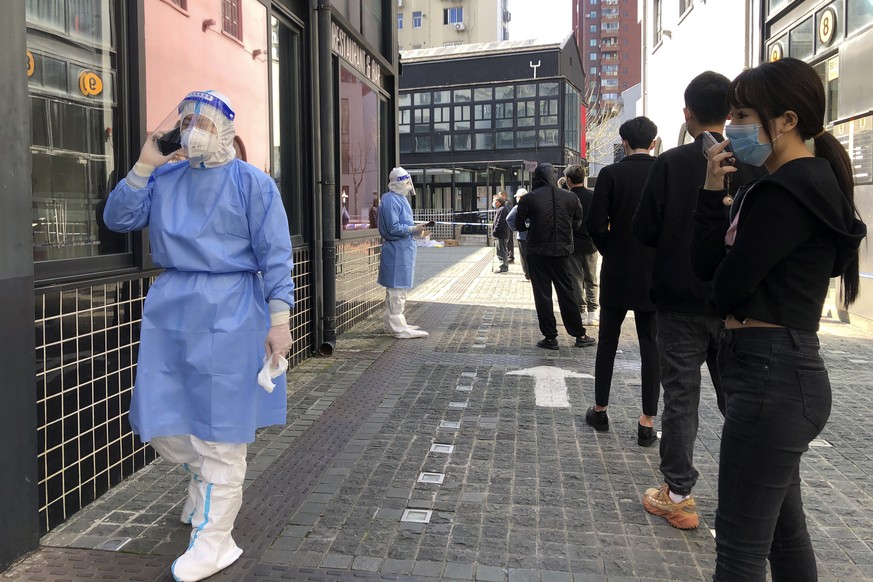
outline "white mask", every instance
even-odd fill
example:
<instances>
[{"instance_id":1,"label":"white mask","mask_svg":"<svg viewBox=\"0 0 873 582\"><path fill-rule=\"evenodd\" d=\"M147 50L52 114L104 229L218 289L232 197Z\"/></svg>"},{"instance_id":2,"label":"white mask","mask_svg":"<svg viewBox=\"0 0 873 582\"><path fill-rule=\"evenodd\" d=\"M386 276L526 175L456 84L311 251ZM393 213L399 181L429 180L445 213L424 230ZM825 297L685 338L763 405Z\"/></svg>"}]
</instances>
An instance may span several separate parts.
<instances>
[{"instance_id":1,"label":"white mask","mask_svg":"<svg viewBox=\"0 0 873 582\"><path fill-rule=\"evenodd\" d=\"M217 152L218 148L217 136L210 132L197 127L184 130L181 136L181 143L189 160L192 165L197 163L206 158L209 154Z\"/></svg>"}]
</instances>

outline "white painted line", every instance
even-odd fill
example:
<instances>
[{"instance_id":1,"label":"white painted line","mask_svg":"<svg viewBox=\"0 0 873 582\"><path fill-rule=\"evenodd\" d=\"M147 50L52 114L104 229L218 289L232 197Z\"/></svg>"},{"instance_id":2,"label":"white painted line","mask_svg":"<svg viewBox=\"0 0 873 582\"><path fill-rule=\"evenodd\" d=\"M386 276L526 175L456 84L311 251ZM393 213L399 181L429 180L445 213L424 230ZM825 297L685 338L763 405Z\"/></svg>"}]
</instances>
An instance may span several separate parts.
<instances>
[{"instance_id":1,"label":"white painted line","mask_svg":"<svg viewBox=\"0 0 873 582\"><path fill-rule=\"evenodd\" d=\"M451 454L454 449L454 445L447 444L433 443L430 449L430 452L447 454Z\"/></svg>"},{"instance_id":2,"label":"white painted line","mask_svg":"<svg viewBox=\"0 0 873 582\"><path fill-rule=\"evenodd\" d=\"M536 405L546 407L570 408L567 391L566 378L582 378L593 379L593 376L564 370L560 368L547 366L538 366L536 367L507 372L507 375L532 376L535 382L534 387L536 399Z\"/></svg>"}]
</instances>

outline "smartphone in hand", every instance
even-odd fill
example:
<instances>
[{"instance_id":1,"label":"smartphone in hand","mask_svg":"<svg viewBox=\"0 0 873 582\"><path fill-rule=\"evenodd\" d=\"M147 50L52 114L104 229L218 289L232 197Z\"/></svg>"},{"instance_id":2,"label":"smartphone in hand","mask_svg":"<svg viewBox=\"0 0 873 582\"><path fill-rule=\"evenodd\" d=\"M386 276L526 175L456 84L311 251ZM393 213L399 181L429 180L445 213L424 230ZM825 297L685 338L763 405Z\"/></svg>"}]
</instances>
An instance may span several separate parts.
<instances>
[{"instance_id":1,"label":"smartphone in hand","mask_svg":"<svg viewBox=\"0 0 873 582\"><path fill-rule=\"evenodd\" d=\"M709 131L704 131L702 135L702 152L705 158L709 159L709 151L712 146L716 145L721 142ZM735 158L732 156L722 161L721 165L735 165ZM730 152L730 145L724 150Z\"/></svg>"},{"instance_id":2,"label":"smartphone in hand","mask_svg":"<svg viewBox=\"0 0 873 582\"><path fill-rule=\"evenodd\" d=\"M720 143L717 139L712 133L708 131L704 131L702 135L702 152L705 158L709 159L709 151L711 147Z\"/></svg>"}]
</instances>

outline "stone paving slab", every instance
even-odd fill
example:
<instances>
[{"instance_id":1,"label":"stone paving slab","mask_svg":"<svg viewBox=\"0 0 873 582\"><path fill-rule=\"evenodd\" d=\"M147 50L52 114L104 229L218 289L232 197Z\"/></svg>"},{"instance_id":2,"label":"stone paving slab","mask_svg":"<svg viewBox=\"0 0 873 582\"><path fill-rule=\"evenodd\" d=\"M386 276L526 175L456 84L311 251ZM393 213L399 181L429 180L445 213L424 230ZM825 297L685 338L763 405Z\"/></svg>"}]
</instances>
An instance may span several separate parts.
<instances>
[{"instance_id":1,"label":"stone paving slab","mask_svg":"<svg viewBox=\"0 0 873 582\"><path fill-rule=\"evenodd\" d=\"M632 321L626 322L620 341L610 407L611 431L597 434L584 423L584 412L593 398L592 378L566 377L568 408L537 406L532 376L509 374L540 366L593 376L595 350L572 348L572 338L562 336L560 350L551 353L533 347L539 336L529 287L515 264L507 275L490 272L490 248L420 249L416 288L410 297L410 321L432 332L430 339L400 342L382 334L378 316L341 335L333 358L308 360L289 374L289 424L263 431L250 449L246 499L237 530L246 552L242 560L214 580L489 580L494 581L709 580L714 562L713 528L721 421L705 371L695 458L701 477L695 490L702 528L685 533L644 512L638 499L646 488L660 483L657 447L641 450L634 441L639 405L640 362ZM820 335L834 390L833 413L820 441L804 457L801 469L806 507L822 580L873 580L873 519L871 438L873 334L826 319ZM77 514L42 540L44 548L5 573L4 580L168 580L166 565L186 544L188 529L176 523L186 485L181 470L158 461ZM377 390L379 400L359 407L361 418L349 418L342 405L363 390ZM431 513L428 524L400 522L406 509ZM333 440L343 418L356 424L348 437ZM98 551L92 548L128 538L120 552ZM422 472L443 474L440 484L419 482ZM265 503L267 485L289 491ZM307 471L282 459L310 459ZM433 444L453 445L451 453L430 451Z\"/></svg>"}]
</instances>

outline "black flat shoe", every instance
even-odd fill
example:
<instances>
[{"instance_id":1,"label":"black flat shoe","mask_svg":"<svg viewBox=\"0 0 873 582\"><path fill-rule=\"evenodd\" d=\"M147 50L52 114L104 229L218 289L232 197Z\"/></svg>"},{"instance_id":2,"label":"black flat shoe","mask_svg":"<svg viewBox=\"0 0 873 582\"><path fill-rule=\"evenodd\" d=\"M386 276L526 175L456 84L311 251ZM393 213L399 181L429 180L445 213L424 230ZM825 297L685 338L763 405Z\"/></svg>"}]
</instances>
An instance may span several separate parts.
<instances>
[{"instance_id":1,"label":"black flat shoe","mask_svg":"<svg viewBox=\"0 0 873 582\"><path fill-rule=\"evenodd\" d=\"M554 338L545 338L539 341L538 341L536 345L541 348L552 350L558 350L559 346L558 341Z\"/></svg>"},{"instance_id":2,"label":"black flat shoe","mask_svg":"<svg viewBox=\"0 0 873 582\"><path fill-rule=\"evenodd\" d=\"M650 447L657 443L658 439L653 427L649 427L638 424L638 445L642 447Z\"/></svg>"},{"instance_id":3,"label":"black flat shoe","mask_svg":"<svg viewBox=\"0 0 873 582\"><path fill-rule=\"evenodd\" d=\"M609 428L609 420L606 410L600 411L595 411L594 407L589 407L586 412L585 419L587 424L593 427L597 431L607 431Z\"/></svg>"}]
</instances>

